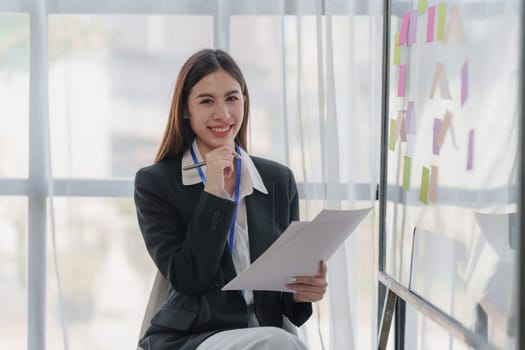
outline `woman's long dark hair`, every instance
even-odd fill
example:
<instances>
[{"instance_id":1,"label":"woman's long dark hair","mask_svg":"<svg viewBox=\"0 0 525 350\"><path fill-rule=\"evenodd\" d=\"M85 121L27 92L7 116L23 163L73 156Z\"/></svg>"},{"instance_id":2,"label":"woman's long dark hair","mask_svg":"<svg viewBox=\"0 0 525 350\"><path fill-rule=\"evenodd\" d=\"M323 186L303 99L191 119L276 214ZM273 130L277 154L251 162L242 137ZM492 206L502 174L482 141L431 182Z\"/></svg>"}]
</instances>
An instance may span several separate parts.
<instances>
[{"instance_id":1,"label":"woman's long dark hair","mask_svg":"<svg viewBox=\"0 0 525 350\"><path fill-rule=\"evenodd\" d=\"M177 80L172 99L171 107L163 138L155 159L155 163L171 156L180 156L190 147L195 137L188 120L184 118L188 111L187 101L192 88L204 77L209 74L222 69L231 75L240 84L244 99L244 111L243 120L239 131L236 136L235 141L241 148L246 149L247 141L247 128L249 112L249 95L245 79L238 65L229 54L221 50L204 49L195 53L185 62L180 71Z\"/></svg>"}]
</instances>

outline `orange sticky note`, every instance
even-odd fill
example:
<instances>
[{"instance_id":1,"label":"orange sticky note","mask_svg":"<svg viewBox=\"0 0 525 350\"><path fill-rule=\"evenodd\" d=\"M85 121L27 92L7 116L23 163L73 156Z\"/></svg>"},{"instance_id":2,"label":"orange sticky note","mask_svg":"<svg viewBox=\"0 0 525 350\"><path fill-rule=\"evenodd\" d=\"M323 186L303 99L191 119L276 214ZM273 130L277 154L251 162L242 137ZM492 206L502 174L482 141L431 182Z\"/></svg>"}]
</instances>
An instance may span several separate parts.
<instances>
[{"instance_id":1,"label":"orange sticky note","mask_svg":"<svg viewBox=\"0 0 525 350\"><path fill-rule=\"evenodd\" d=\"M438 167L432 164L431 169L430 177L429 194L429 200L432 202L437 202L437 194L438 174Z\"/></svg>"},{"instance_id":2,"label":"orange sticky note","mask_svg":"<svg viewBox=\"0 0 525 350\"><path fill-rule=\"evenodd\" d=\"M452 114L452 113L447 110L444 117L440 127L440 129L437 136L437 144L440 149L443 144L445 139L445 138L451 124Z\"/></svg>"},{"instance_id":3,"label":"orange sticky note","mask_svg":"<svg viewBox=\"0 0 525 350\"><path fill-rule=\"evenodd\" d=\"M400 110L399 112L398 110L397 126L398 132L397 132L402 142L406 142L407 140L407 135L405 119L405 112L404 110Z\"/></svg>"},{"instance_id":4,"label":"orange sticky note","mask_svg":"<svg viewBox=\"0 0 525 350\"><path fill-rule=\"evenodd\" d=\"M447 43L450 37L452 29L455 28L460 42L465 44L465 35L464 30L463 23L460 16L458 6L450 7L450 11L448 23L444 36L443 43Z\"/></svg>"},{"instance_id":5,"label":"orange sticky note","mask_svg":"<svg viewBox=\"0 0 525 350\"><path fill-rule=\"evenodd\" d=\"M445 66L441 63L436 63L436 66L430 93L430 98L433 98L438 84L439 83L441 95L443 99L451 99L452 97L450 92L449 83L447 75Z\"/></svg>"},{"instance_id":6,"label":"orange sticky note","mask_svg":"<svg viewBox=\"0 0 525 350\"><path fill-rule=\"evenodd\" d=\"M405 95L406 72L406 64L400 64L399 67L398 87L398 94L397 92L398 97L404 97Z\"/></svg>"}]
</instances>

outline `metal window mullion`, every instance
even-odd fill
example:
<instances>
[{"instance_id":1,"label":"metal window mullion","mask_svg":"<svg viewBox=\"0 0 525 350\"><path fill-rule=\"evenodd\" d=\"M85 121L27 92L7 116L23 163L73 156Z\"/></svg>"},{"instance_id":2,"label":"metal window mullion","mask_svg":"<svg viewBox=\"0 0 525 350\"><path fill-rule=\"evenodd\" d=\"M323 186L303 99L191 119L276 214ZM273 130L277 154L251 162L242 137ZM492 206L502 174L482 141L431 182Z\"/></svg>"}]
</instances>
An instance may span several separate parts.
<instances>
[{"instance_id":1,"label":"metal window mullion","mask_svg":"<svg viewBox=\"0 0 525 350\"><path fill-rule=\"evenodd\" d=\"M525 217L523 211L525 200L525 187L523 183L523 179L525 174L525 155L523 151L525 144L523 140L525 133L525 109L523 103L525 95L524 80L525 82L525 60L524 56L525 48L525 35L523 34L525 29L525 5L521 5L521 34L522 32L520 47L521 54L520 71L520 94L522 98L520 100L520 110L521 114L519 132L520 171L519 181L520 195L519 203L520 231L520 240L518 254L519 260L515 263L519 264L516 269L517 273L517 292L519 296L518 304L519 306L517 313L518 325L518 330L523 330L525 326L525 278L524 274L525 268ZM519 336L516 342L516 349L525 349L525 332L518 331Z\"/></svg>"},{"instance_id":2,"label":"metal window mullion","mask_svg":"<svg viewBox=\"0 0 525 350\"><path fill-rule=\"evenodd\" d=\"M229 7L224 6L225 2L228 3L228 1L222 0L217 0L216 8L214 14L214 25L213 27L214 31L213 35L214 39L214 48L229 51L230 41L230 18Z\"/></svg>"},{"instance_id":3,"label":"metal window mullion","mask_svg":"<svg viewBox=\"0 0 525 350\"><path fill-rule=\"evenodd\" d=\"M47 225L46 218L46 208L47 189L46 174L48 174L48 158L46 141L48 106L47 98L48 82L47 57L47 31L48 27L46 5L45 1L34 1L30 14L30 58L29 133L29 162L28 227L28 350L44 350L46 346L46 232Z\"/></svg>"},{"instance_id":4,"label":"metal window mullion","mask_svg":"<svg viewBox=\"0 0 525 350\"><path fill-rule=\"evenodd\" d=\"M388 104L389 82L389 44L390 26L391 4L391 0L383 0L383 35L382 58L382 68L381 125L381 133L380 140L381 144L380 153L380 165L379 188L379 222L378 253L378 269L379 273L383 272L385 268L386 240L386 229L385 218L386 213L387 169L387 144L388 112L389 108ZM378 283L378 321L382 319L381 311L385 302L386 290L384 284Z\"/></svg>"}]
</instances>

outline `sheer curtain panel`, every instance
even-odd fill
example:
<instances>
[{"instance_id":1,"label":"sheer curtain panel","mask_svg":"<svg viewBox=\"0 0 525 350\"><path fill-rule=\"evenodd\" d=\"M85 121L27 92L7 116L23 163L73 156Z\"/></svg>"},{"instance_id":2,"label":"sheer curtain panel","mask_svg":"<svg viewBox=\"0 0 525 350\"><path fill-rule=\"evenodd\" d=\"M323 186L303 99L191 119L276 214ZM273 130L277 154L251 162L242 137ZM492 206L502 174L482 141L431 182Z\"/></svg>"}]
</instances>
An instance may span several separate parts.
<instances>
[{"instance_id":1,"label":"sheer curtain panel","mask_svg":"<svg viewBox=\"0 0 525 350\"><path fill-rule=\"evenodd\" d=\"M167 117L176 76L183 61L199 48L212 47L228 50L242 67L251 90L250 152L288 165L294 171L300 191L301 219L310 220L324 208L338 209L375 206L379 153L382 20L382 1L349 0L263 1L204 0L200 1L0 0L0 114L4 127L0 129L0 249L2 287L0 291L0 348L35 349L135 349L142 318L155 272L138 229L132 197L134 171L153 162ZM314 307L314 315L299 331L311 349L362 349L375 347L377 317L376 302L376 216L372 213L329 262L329 289L325 299Z\"/></svg>"}]
</instances>

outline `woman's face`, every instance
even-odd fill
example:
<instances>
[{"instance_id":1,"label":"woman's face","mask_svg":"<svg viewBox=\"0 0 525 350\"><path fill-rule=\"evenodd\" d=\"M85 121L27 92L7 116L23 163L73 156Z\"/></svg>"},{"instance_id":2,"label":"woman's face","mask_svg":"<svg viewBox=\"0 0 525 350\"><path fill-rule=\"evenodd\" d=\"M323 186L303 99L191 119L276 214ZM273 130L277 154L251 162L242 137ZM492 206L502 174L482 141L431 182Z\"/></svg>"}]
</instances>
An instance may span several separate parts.
<instances>
[{"instance_id":1,"label":"woman's face","mask_svg":"<svg viewBox=\"0 0 525 350\"><path fill-rule=\"evenodd\" d=\"M203 156L211 150L224 145L233 145L236 136L240 129L243 120L244 110L244 98L239 82L224 70L218 70L203 77L191 90L188 99L188 111L189 121L192 129L196 135L198 147L200 152Z\"/></svg>"}]
</instances>

